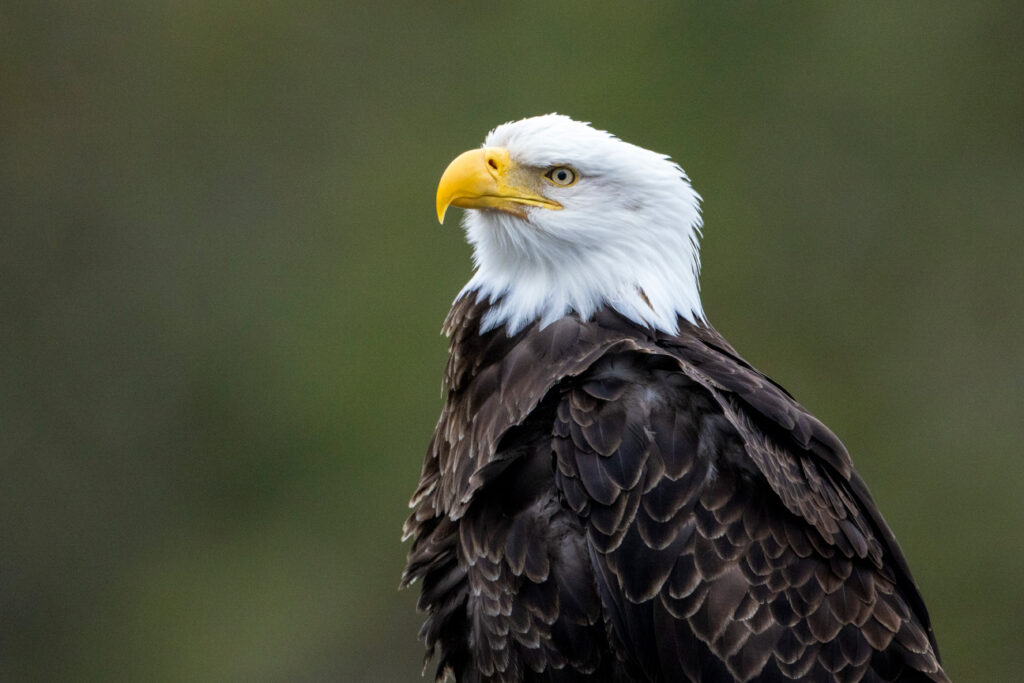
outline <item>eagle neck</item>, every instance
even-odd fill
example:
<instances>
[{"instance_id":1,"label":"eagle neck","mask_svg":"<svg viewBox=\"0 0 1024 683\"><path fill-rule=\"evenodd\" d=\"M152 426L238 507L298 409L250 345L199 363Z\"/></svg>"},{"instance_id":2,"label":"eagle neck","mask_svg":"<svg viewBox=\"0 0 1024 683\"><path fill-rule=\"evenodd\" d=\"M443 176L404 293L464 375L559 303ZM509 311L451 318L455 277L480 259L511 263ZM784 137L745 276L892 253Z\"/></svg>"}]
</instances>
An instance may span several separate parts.
<instances>
[{"instance_id":1,"label":"eagle neck","mask_svg":"<svg viewBox=\"0 0 1024 683\"><path fill-rule=\"evenodd\" d=\"M700 300L696 274L653 269L654 274L642 274L617 281L597 282L575 277L571 270L561 272L556 268L536 268L509 272L498 269L479 268L456 299L470 298L484 307L480 323L480 332L486 332L502 326L511 337L530 325L536 324L542 329L567 316L575 315L585 322L592 319L601 309L612 309L642 328L652 328L671 335L677 332L680 319L692 324L704 324L706 319Z\"/></svg>"}]
</instances>

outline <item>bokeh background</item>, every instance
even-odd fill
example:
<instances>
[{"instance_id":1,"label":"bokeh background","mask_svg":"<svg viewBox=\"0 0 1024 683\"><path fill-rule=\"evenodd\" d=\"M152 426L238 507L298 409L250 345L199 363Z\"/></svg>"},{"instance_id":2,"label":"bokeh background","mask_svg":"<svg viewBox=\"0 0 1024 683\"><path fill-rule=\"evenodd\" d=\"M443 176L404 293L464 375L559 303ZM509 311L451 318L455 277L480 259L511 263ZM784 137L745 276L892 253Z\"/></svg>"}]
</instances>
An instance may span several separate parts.
<instances>
[{"instance_id":1,"label":"bokeh background","mask_svg":"<svg viewBox=\"0 0 1024 683\"><path fill-rule=\"evenodd\" d=\"M843 438L906 551L931 611L948 670L958 681L1014 681L1024 667L1024 409L1024 15L1018 2L922 3L392 3L172 0L77 2L32 1L0 6L0 681L416 681L421 670L414 591L396 591L405 556L399 530L441 402L440 377L447 346L437 332L452 298L471 273L470 254L454 221L440 228L433 215L434 184L448 161L502 121L553 111L569 114L680 160L705 198L704 298L711 320L749 360L784 384Z\"/></svg>"}]
</instances>

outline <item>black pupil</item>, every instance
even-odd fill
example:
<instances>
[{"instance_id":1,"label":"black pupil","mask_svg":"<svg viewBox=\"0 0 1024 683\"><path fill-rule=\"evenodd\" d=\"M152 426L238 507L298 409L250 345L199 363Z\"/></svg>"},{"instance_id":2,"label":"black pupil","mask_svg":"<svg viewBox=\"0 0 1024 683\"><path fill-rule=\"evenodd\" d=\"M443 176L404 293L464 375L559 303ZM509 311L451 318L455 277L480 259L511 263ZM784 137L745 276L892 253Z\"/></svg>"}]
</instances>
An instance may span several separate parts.
<instances>
[{"instance_id":1,"label":"black pupil","mask_svg":"<svg viewBox=\"0 0 1024 683\"><path fill-rule=\"evenodd\" d=\"M564 182L568 180L568 173L565 169L561 169L556 172L556 177L560 182Z\"/></svg>"}]
</instances>

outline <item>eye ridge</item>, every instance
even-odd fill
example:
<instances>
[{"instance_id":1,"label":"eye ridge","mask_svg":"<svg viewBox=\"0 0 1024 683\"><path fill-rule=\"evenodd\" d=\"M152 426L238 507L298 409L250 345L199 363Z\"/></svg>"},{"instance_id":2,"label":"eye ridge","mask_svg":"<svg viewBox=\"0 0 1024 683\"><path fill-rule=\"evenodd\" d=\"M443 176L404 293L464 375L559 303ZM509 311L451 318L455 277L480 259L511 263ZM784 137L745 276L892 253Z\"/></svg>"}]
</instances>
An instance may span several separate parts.
<instances>
[{"instance_id":1,"label":"eye ridge","mask_svg":"<svg viewBox=\"0 0 1024 683\"><path fill-rule=\"evenodd\" d=\"M550 168L544 173L544 177L552 184L561 187L569 187L575 184L579 178L578 172L570 166L558 165Z\"/></svg>"}]
</instances>

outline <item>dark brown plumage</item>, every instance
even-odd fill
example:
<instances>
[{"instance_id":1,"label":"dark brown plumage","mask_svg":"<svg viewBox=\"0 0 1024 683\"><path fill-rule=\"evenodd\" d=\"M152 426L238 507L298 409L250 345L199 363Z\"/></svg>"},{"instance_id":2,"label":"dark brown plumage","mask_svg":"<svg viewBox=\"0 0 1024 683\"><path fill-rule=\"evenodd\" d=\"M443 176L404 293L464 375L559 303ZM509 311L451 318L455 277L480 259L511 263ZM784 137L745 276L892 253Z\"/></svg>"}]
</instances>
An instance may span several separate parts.
<instances>
[{"instance_id":1,"label":"dark brown plumage","mask_svg":"<svg viewBox=\"0 0 1024 683\"><path fill-rule=\"evenodd\" d=\"M945 681L928 615L902 554L839 440L780 387L744 362L713 328L679 319L680 332L672 336L640 325L605 307L587 322L572 314L542 328L536 321L510 337L502 327L480 334L481 318L490 304L469 291L456 303L445 324L452 351L446 372L447 400L428 453L405 532L412 540L403 584L420 581L427 657L437 657L439 679L449 672L461 683L480 681Z\"/></svg>"}]
</instances>

